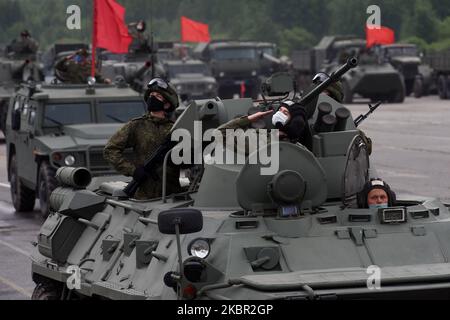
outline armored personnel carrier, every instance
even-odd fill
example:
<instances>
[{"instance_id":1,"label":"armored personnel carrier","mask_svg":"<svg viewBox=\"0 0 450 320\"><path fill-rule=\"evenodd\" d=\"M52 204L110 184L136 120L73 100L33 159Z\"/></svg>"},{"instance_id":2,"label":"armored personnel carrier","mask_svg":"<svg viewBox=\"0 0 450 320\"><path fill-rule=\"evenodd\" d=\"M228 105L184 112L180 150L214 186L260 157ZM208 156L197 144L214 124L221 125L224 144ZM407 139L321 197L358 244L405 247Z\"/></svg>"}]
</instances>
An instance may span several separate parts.
<instances>
[{"instance_id":1,"label":"armored personnel carrier","mask_svg":"<svg viewBox=\"0 0 450 320\"><path fill-rule=\"evenodd\" d=\"M178 94L183 102L188 102L194 100L213 98L217 97L218 89L218 85L209 68L205 63L199 60L191 59L182 59L180 60L170 60L164 61L163 66L165 72L165 78L175 86Z\"/></svg>"},{"instance_id":2,"label":"armored personnel carrier","mask_svg":"<svg viewBox=\"0 0 450 320\"><path fill-rule=\"evenodd\" d=\"M103 157L103 148L110 137L119 127L132 118L142 115L146 109L141 96L122 82L117 85L98 85L94 86L61 84L53 85L23 85L11 98L7 115L5 136L7 153L8 180L11 184L11 197L16 211L33 211L36 197L38 198L42 215L47 216L49 208L48 202L51 193L56 186L55 171L62 166L86 167L95 176L115 173Z\"/></svg>"},{"instance_id":3,"label":"armored personnel carrier","mask_svg":"<svg viewBox=\"0 0 450 320\"><path fill-rule=\"evenodd\" d=\"M378 52L372 49L366 49L366 40L358 38L354 36L326 36L311 50L300 50L294 52L292 58L297 80L302 89L309 85L313 75L321 71L329 73L335 70L350 56L359 56L359 66L343 76L342 81L344 92L344 103L352 103L355 95L375 101L380 101L394 102L398 103L403 102L406 93L405 86L402 74L392 66L389 62L382 59Z\"/></svg>"},{"instance_id":4,"label":"armored personnel carrier","mask_svg":"<svg viewBox=\"0 0 450 320\"><path fill-rule=\"evenodd\" d=\"M212 149L204 154L205 160L184 193L173 195L163 194L161 198L138 202L124 192L131 185L121 181L90 180L88 170L61 167L56 174L60 185L52 194L50 204L52 212L41 228L36 249L32 257L32 274L37 286L33 294L33 299L241 299L327 299L409 297L428 296L434 294L448 297L450 272L449 255L450 239L449 204L438 200L400 199L386 209L365 209L357 206L357 195L373 171L365 143L356 127L349 110L321 91L355 65L357 60L352 59L297 102L305 107L308 120L309 146L285 142L262 143L256 151L250 153L243 164L225 164L212 161ZM173 128L188 130L200 148L198 127L207 130L256 108L250 99L230 100L214 100L193 101L178 119ZM293 89L293 84L280 74L265 82L264 92L285 95ZM382 282L378 288L368 287L369 271L379 267ZM256 158L269 148L280 153L271 163L259 163ZM277 108L281 99L267 99L258 109ZM163 162L166 167L170 151ZM275 172L264 171L272 166Z\"/></svg>"},{"instance_id":5,"label":"armored personnel carrier","mask_svg":"<svg viewBox=\"0 0 450 320\"><path fill-rule=\"evenodd\" d=\"M123 78L131 87L138 92L143 92L147 83L154 77L160 77L164 75L164 70L160 61L156 57L152 58L152 53L142 53L114 54L107 51L101 52L101 70L100 72L103 77L113 80L119 77Z\"/></svg>"}]
</instances>

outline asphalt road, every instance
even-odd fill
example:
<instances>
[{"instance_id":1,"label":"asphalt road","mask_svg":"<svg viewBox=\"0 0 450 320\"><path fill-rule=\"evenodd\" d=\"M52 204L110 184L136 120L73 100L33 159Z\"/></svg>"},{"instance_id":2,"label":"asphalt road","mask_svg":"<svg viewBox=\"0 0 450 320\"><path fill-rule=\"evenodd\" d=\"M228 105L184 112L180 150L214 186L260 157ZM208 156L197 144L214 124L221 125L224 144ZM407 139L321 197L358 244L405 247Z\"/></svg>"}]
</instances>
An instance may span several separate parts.
<instances>
[{"instance_id":1,"label":"asphalt road","mask_svg":"<svg viewBox=\"0 0 450 320\"><path fill-rule=\"evenodd\" d=\"M442 198L450 198L450 101L440 100L434 96L420 99L409 98L402 104L388 104L380 106L376 112L360 126L373 141L373 154L371 160L371 165L376 167L379 175L388 182L401 198L402 195L421 195ZM25 214L16 213L12 206L8 186L5 161L6 151L4 143L0 141L0 299L4 300L17 299L29 299L34 288L34 284L31 279L31 266L29 255L33 248L32 242L36 241L36 237L43 221L37 211ZM359 103L348 106L354 117L366 112L368 108L365 103Z\"/></svg>"}]
</instances>

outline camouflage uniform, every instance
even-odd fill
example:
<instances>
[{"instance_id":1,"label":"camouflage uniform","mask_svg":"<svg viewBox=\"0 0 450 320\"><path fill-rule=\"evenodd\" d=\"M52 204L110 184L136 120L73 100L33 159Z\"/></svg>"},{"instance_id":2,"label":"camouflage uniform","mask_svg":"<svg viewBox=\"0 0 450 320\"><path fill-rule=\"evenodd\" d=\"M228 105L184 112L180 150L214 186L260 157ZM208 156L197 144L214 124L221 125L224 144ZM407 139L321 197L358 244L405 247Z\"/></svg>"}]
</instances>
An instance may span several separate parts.
<instances>
[{"instance_id":1,"label":"camouflage uniform","mask_svg":"<svg viewBox=\"0 0 450 320\"><path fill-rule=\"evenodd\" d=\"M55 66L55 70L57 77L60 81L75 84L86 84L87 80L91 73L91 62L89 61L84 64L80 64L70 59L69 60L65 57L57 62ZM96 72L95 78L98 83L104 83L104 78Z\"/></svg>"},{"instance_id":2,"label":"camouflage uniform","mask_svg":"<svg viewBox=\"0 0 450 320\"><path fill-rule=\"evenodd\" d=\"M104 149L104 158L111 163L118 172L127 176L133 176L134 171L138 166L142 166L151 153L159 147L164 141L174 123L167 119L160 119L147 114L139 118L136 118L130 121L111 137ZM135 196L136 199L142 200L160 197L162 193L162 165L155 170L159 178L156 181L152 176L140 186ZM167 176L167 194L176 193L181 191L178 180L179 176L179 170L168 165ZM132 148L135 156L134 161L130 161L124 157L123 152L127 148Z\"/></svg>"},{"instance_id":3,"label":"camouflage uniform","mask_svg":"<svg viewBox=\"0 0 450 320\"><path fill-rule=\"evenodd\" d=\"M11 44L10 47L10 51L14 52L16 54L34 54L36 53L38 49L38 45L37 41L30 37L24 38L20 37L19 39L15 39Z\"/></svg>"}]
</instances>

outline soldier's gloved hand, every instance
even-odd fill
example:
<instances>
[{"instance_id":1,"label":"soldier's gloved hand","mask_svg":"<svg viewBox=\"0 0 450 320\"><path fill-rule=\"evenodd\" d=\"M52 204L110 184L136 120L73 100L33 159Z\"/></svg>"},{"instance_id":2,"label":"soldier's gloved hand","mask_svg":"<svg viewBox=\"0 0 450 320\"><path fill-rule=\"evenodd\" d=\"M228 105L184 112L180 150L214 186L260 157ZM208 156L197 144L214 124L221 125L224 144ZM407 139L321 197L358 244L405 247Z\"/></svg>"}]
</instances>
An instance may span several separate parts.
<instances>
[{"instance_id":1,"label":"soldier's gloved hand","mask_svg":"<svg viewBox=\"0 0 450 320\"><path fill-rule=\"evenodd\" d=\"M144 181L149 178L149 176L144 167L145 166L140 166L136 168L133 174L133 179L136 181L140 181L138 182Z\"/></svg>"}]
</instances>

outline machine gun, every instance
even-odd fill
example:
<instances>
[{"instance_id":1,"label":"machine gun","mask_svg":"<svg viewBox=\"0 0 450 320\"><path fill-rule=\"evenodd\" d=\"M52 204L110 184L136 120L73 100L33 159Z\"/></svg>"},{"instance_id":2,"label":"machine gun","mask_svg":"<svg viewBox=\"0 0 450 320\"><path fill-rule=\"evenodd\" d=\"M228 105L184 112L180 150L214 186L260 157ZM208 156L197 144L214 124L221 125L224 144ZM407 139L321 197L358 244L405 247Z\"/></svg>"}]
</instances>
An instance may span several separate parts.
<instances>
[{"instance_id":1,"label":"machine gun","mask_svg":"<svg viewBox=\"0 0 450 320\"><path fill-rule=\"evenodd\" d=\"M154 180L158 180L159 178L155 171L158 166L163 162L164 158L169 151L174 147L175 147L178 142L170 140L170 133L166 138L164 142L153 152L152 152L150 156L146 161L144 165L145 170L149 176L153 178ZM136 192L139 187L144 181L138 181L133 179L123 190L123 191L127 196L132 197Z\"/></svg>"},{"instance_id":2,"label":"machine gun","mask_svg":"<svg viewBox=\"0 0 450 320\"><path fill-rule=\"evenodd\" d=\"M380 100L378 103L376 103L373 107L370 103L369 106L369 110L366 114L362 114L357 117L354 121L355 126L358 127L364 120L368 118L368 116L374 112L382 103Z\"/></svg>"},{"instance_id":3,"label":"machine gun","mask_svg":"<svg viewBox=\"0 0 450 320\"><path fill-rule=\"evenodd\" d=\"M316 87L301 98L298 102L301 105L305 107L312 101L321 93L332 83L338 81L345 73L351 69L356 67L358 64L358 60L355 56L347 60L347 62L329 76L326 80L321 83ZM306 108L307 110L308 118L312 116L314 113L316 105L314 103L311 108Z\"/></svg>"}]
</instances>

